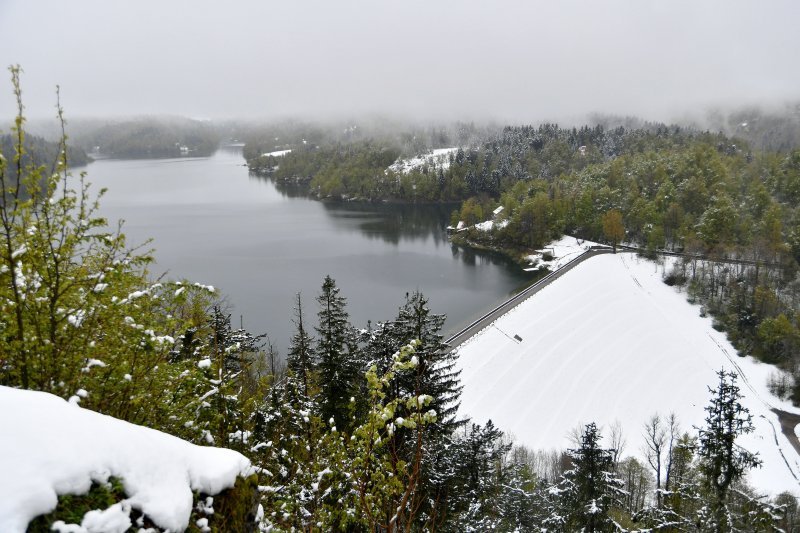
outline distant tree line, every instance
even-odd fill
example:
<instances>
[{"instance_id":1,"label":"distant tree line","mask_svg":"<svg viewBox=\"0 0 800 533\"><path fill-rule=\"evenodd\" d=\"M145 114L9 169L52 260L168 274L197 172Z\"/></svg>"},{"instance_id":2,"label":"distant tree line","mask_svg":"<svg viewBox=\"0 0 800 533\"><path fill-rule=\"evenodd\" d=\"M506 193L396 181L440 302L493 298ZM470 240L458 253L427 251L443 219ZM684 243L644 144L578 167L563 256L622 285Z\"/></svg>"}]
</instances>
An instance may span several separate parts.
<instances>
[{"instance_id":1,"label":"distant tree line","mask_svg":"<svg viewBox=\"0 0 800 533\"><path fill-rule=\"evenodd\" d=\"M23 167L30 165L37 166L43 165L49 166L51 171L54 171L53 162L58 160L60 147L59 143L48 141L38 136L26 136L24 155L20 162ZM70 168L86 166L91 160L83 149L68 146L67 151L67 161ZM0 153L8 162L14 161L16 139L10 134L0 135ZM15 179L17 172L17 165L8 164L6 172L10 178Z\"/></svg>"},{"instance_id":2,"label":"distant tree line","mask_svg":"<svg viewBox=\"0 0 800 533\"><path fill-rule=\"evenodd\" d=\"M145 117L128 120L79 122L69 128L72 142L89 152L97 152L105 157L124 158L153 158L191 156L209 156L216 150L222 139L222 135L217 127L209 122L174 117L170 118Z\"/></svg>"}]
</instances>

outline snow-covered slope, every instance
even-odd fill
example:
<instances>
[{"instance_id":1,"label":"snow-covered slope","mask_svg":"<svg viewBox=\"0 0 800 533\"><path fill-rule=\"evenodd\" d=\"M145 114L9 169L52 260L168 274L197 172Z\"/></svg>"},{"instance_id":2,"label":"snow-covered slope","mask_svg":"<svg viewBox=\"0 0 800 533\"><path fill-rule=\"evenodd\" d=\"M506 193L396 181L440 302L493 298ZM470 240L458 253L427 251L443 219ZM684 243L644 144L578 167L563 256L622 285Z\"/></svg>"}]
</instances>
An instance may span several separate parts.
<instances>
[{"instance_id":1,"label":"snow-covered slope","mask_svg":"<svg viewBox=\"0 0 800 533\"><path fill-rule=\"evenodd\" d=\"M429 165L446 170L449 168L449 155L458 151L458 147L451 148L435 149L428 153L408 159L399 159L387 169L398 173L402 173L406 174L415 169L423 167L425 165Z\"/></svg>"},{"instance_id":2,"label":"snow-covered slope","mask_svg":"<svg viewBox=\"0 0 800 533\"><path fill-rule=\"evenodd\" d=\"M752 414L757 431L741 439L740 444L760 454L765 466L750 473L750 482L756 487L774 494L785 489L800 494L800 460L783 434L771 406L794 412L799 411L768 393L765 381L774 368L748 357L740 358L723 334L712 329L710 318L699 317L699 307L689 304L682 293L662 283L662 267L628 253L592 257L512 310L459 348L464 388L460 412L481 424L490 419L519 442L535 449L570 448L568 435L573 428L592 421L607 428L617 421L622 423L627 441L626 455L641 455L643 425L652 414L676 412L685 431L704 424L704 408L710 397L708 386L717 385L715 372L722 368L739 372L744 404Z\"/></svg>"},{"instance_id":3,"label":"snow-covered slope","mask_svg":"<svg viewBox=\"0 0 800 533\"><path fill-rule=\"evenodd\" d=\"M128 516L131 507L141 510L159 526L180 532L188 526L193 499L192 490L214 495L233 485L238 475L249 475L251 466L245 456L231 450L197 446L163 433L83 409L50 394L0 387L0 531L7 533L23 532L31 518L54 510L57 503L57 494L84 493L89 490L92 481L105 482L111 477L121 478L129 498L124 502L84 517L84 531L126 531L131 524Z\"/></svg>"},{"instance_id":4,"label":"snow-covered slope","mask_svg":"<svg viewBox=\"0 0 800 533\"><path fill-rule=\"evenodd\" d=\"M282 157L289 153L293 152L292 151L291 149L284 149L286 150L282 150L265 153L261 154L261 157Z\"/></svg>"}]
</instances>

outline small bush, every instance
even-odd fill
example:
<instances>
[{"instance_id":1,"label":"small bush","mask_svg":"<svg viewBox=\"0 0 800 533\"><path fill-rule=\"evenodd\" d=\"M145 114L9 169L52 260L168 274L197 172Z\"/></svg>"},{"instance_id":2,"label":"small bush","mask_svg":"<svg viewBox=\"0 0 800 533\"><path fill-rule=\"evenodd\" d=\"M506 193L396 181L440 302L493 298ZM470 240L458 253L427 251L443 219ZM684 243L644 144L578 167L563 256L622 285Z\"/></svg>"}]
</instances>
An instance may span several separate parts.
<instances>
[{"instance_id":1,"label":"small bush","mask_svg":"<svg viewBox=\"0 0 800 533\"><path fill-rule=\"evenodd\" d=\"M789 374L781 370L777 370L770 373L767 384L769 390L772 394L781 399L786 399L792 391L795 385L793 377Z\"/></svg>"},{"instance_id":2,"label":"small bush","mask_svg":"<svg viewBox=\"0 0 800 533\"><path fill-rule=\"evenodd\" d=\"M676 270L672 270L664 276L663 280L666 285L671 286L682 286L687 282L686 278L680 271Z\"/></svg>"}]
</instances>

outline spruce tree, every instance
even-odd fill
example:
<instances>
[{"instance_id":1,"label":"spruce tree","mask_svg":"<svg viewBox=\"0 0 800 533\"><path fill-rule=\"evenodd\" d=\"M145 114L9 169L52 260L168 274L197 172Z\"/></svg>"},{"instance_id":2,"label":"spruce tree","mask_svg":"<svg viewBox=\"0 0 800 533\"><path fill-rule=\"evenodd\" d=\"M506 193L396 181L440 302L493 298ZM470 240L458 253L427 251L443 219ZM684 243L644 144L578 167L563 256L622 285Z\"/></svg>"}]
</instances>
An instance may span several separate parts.
<instances>
[{"instance_id":1,"label":"spruce tree","mask_svg":"<svg viewBox=\"0 0 800 533\"><path fill-rule=\"evenodd\" d=\"M355 335L348 321L348 315L345 309L346 301L340 294L335 282L329 275L325 277L321 294L316 298L319 305L316 352L319 360L318 366L320 383L320 400L321 416L324 421L333 420L338 429L349 433L353 420L350 398L355 395L360 368L355 357Z\"/></svg>"},{"instance_id":2,"label":"spruce tree","mask_svg":"<svg viewBox=\"0 0 800 533\"><path fill-rule=\"evenodd\" d=\"M559 502L557 512L552 515L549 520L558 530L569 531L600 532L614 531L616 527L609 515L610 510L622 492L622 481L618 479L614 473L614 450L600 447L601 434L593 422L585 427L579 448L567 450L572 463L572 469L565 473L557 490Z\"/></svg>"},{"instance_id":3,"label":"spruce tree","mask_svg":"<svg viewBox=\"0 0 800 533\"><path fill-rule=\"evenodd\" d=\"M428 301L422 293L414 292L400 309L398 316L394 323L396 337L408 339L416 339L420 341L416 354L419 359L419 364L416 376L409 378L400 384L403 389L411 391L418 387L420 393L427 394L434 397L433 407L438 413L436 428L440 433L449 435L459 427L464 426L464 421L458 421L456 417L462 387L459 380L460 371L456 369L457 354L444 343L441 332L446 319L445 315L432 314L428 306Z\"/></svg>"},{"instance_id":4,"label":"spruce tree","mask_svg":"<svg viewBox=\"0 0 800 533\"><path fill-rule=\"evenodd\" d=\"M313 341L308 333L304 322L301 297L299 293L296 296L295 318L294 323L297 329L291 340L287 355L287 367L299 381L302 394L309 398L314 389L313 385L316 367L316 359L313 347Z\"/></svg>"},{"instance_id":5,"label":"spruce tree","mask_svg":"<svg viewBox=\"0 0 800 533\"><path fill-rule=\"evenodd\" d=\"M431 406L436 413L436 422L427 427L426 439L423 447L424 457L420 474L420 489L417 494L418 499L416 503L420 508L420 515L429 519L442 515L449 504L448 497L455 482L449 451L453 444L454 433L467 422L456 417L461 389L458 372L455 367L457 355L444 343L441 332L446 316L431 313L428 307L428 300L418 291L407 297L405 305L399 309L398 317L384 331L394 338L395 346L401 346L405 339L415 339L419 341L415 355L418 361L415 373L399 377L394 384L394 395L410 394L425 395L434 398ZM411 436L399 431L396 437L399 449L408 448L404 440Z\"/></svg>"},{"instance_id":6,"label":"spruce tree","mask_svg":"<svg viewBox=\"0 0 800 533\"><path fill-rule=\"evenodd\" d=\"M708 388L712 394L711 402L706 408L706 427L700 429L698 454L700 458L699 469L702 475L705 488L710 492L711 514L709 518L713 520L713 531L718 532L730 531L732 526L729 506L730 492L733 483L741 479L750 468L760 466L761 462L757 455L737 445L735 441L741 435L753 432L752 417L749 412L740 402L741 396L739 388L736 384L736 374L721 370L717 373L719 380L718 387L714 389Z\"/></svg>"}]
</instances>

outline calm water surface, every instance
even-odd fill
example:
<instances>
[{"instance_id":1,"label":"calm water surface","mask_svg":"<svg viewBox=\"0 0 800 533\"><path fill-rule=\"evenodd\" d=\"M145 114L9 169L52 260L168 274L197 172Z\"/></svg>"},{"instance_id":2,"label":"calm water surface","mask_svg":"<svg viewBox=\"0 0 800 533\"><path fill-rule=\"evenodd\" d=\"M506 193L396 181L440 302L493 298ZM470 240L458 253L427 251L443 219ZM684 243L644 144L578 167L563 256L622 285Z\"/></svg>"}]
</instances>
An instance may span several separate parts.
<instances>
[{"instance_id":1,"label":"calm water surface","mask_svg":"<svg viewBox=\"0 0 800 533\"><path fill-rule=\"evenodd\" d=\"M295 294L301 292L305 313L316 322L316 297L326 274L333 276L347 300L352 323L363 328L369 318L374 321L393 319L407 292L420 290L428 297L432 311L449 316L444 329L454 332L529 282L529 276L512 263L496 255L465 250L448 242L445 230L452 207L376 205L319 202L248 173L240 149L227 148L209 158L156 160L99 160L88 165L88 176L95 187L108 187L100 209L111 220L124 219L129 244L139 244L152 237L157 264L152 272L213 285L227 295L236 328L242 315L244 326L254 333L266 332L283 355L293 330L291 320Z\"/></svg>"}]
</instances>

